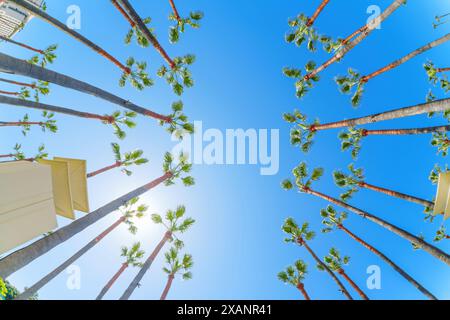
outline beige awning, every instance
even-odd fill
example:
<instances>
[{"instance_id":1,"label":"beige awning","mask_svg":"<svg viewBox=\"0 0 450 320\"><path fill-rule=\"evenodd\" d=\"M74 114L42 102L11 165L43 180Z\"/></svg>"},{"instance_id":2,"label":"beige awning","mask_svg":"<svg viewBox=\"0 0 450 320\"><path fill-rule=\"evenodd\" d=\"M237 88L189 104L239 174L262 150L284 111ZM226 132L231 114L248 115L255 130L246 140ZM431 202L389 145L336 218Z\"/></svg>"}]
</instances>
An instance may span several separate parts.
<instances>
[{"instance_id":1,"label":"beige awning","mask_svg":"<svg viewBox=\"0 0 450 320\"><path fill-rule=\"evenodd\" d=\"M450 172L446 172L444 173L440 173L439 178L437 192L436 199L434 207L434 214L436 215L440 214L444 214L446 219L450 217L450 203L449 199L450 183Z\"/></svg>"}]
</instances>

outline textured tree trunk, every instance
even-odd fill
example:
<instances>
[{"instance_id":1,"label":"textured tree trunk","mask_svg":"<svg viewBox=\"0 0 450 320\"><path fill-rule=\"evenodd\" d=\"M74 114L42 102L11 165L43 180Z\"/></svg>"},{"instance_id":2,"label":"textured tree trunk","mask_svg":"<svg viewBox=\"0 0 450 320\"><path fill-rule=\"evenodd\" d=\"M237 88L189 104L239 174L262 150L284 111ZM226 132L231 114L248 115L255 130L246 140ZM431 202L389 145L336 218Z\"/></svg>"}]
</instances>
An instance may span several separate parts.
<instances>
[{"instance_id":1,"label":"textured tree trunk","mask_svg":"<svg viewBox=\"0 0 450 320\"><path fill-rule=\"evenodd\" d=\"M181 21L181 18L178 11L176 6L174 2L174 0L169 0L170 5L173 11L175 18L179 21ZM328 1L330 0L326 0L324 1Z\"/></svg>"},{"instance_id":2,"label":"textured tree trunk","mask_svg":"<svg viewBox=\"0 0 450 320\"><path fill-rule=\"evenodd\" d=\"M346 45L347 44L354 38L358 35L367 30L367 25L365 25L354 32L342 41L342 45Z\"/></svg>"},{"instance_id":3,"label":"textured tree trunk","mask_svg":"<svg viewBox=\"0 0 450 320\"><path fill-rule=\"evenodd\" d=\"M306 300L311 300L309 296L304 287L304 284L303 283L299 283L297 286L297 289L301 292L305 299Z\"/></svg>"},{"instance_id":4,"label":"textured tree trunk","mask_svg":"<svg viewBox=\"0 0 450 320\"><path fill-rule=\"evenodd\" d=\"M40 54L44 54L44 51L39 49L34 48L25 44L18 42L3 36L0 36L0 40L5 41L10 43L21 47L29 50Z\"/></svg>"},{"instance_id":5,"label":"textured tree trunk","mask_svg":"<svg viewBox=\"0 0 450 320\"><path fill-rule=\"evenodd\" d=\"M342 283L326 264L320 259L303 239L302 240L301 245L303 245L311 255L317 263L321 265L328 274L329 274L339 287L341 292L350 300L353 300L352 296L350 295L348 291Z\"/></svg>"},{"instance_id":6,"label":"textured tree trunk","mask_svg":"<svg viewBox=\"0 0 450 320\"><path fill-rule=\"evenodd\" d=\"M131 296L135 290L140 284L140 282L146 273L150 268L155 259L159 253L166 243L168 241L171 239L172 235L171 231L167 231L162 239L152 253L148 258L136 276L130 284L124 293L120 298L120 300L128 300Z\"/></svg>"},{"instance_id":7,"label":"textured tree trunk","mask_svg":"<svg viewBox=\"0 0 450 320\"><path fill-rule=\"evenodd\" d=\"M159 114L139 106L127 100L121 98L111 93L89 84L71 77L34 65L30 64L25 61L0 53L0 71L6 71L11 73L28 77L48 82L94 96L109 102L147 116L170 123L172 120L170 117Z\"/></svg>"},{"instance_id":8,"label":"textured tree trunk","mask_svg":"<svg viewBox=\"0 0 450 320\"><path fill-rule=\"evenodd\" d=\"M422 47L417 49L409 54L401 58L382 68L368 75L361 78L361 82L366 82L373 78L393 69L403 64L417 56L442 44L450 40L450 33Z\"/></svg>"},{"instance_id":9,"label":"textured tree trunk","mask_svg":"<svg viewBox=\"0 0 450 320\"><path fill-rule=\"evenodd\" d=\"M39 125L43 125L43 123L41 122L0 122L0 127L12 127L28 125L27 126Z\"/></svg>"},{"instance_id":10,"label":"textured tree trunk","mask_svg":"<svg viewBox=\"0 0 450 320\"><path fill-rule=\"evenodd\" d=\"M364 182L360 182L359 185L360 187L364 188L381 193L404 200L422 205L428 208L432 208L434 207L434 203L423 199L412 196L398 192L369 184Z\"/></svg>"},{"instance_id":11,"label":"textured tree trunk","mask_svg":"<svg viewBox=\"0 0 450 320\"><path fill-rule=\"evenodd\" d=\"M355 290L360 296L361 298L365 300L369 300L369 298L367 296L353 280L347 275L343 269L339 269L338 272Z\"/></svg>"},{"instance_id":12,"label":"textured tree trunk","mask_svg":"<svg viewBox=\"0 0 450 320\"><path fill-rule=\"evenodd\" d=\"M142 195L174 176L170 171L162 176L141 187L134 190L114 200L100 208L81 218L43 238L1 259L0 260L0 277L5 279L12 274L57 246L70 239L77 234L106 216L115 211L132 199Z\"/></svg>"},{"instance_id":13,"label":"textured tree trunk","mask_svg":"<svg viewBox=\"0 0 450 320\"><path fill-rule=\"evenodd\" d=\"M312 26L320 14L329 2L331 0L323 0L319 7L318 7L314 13L309 19L306 25L309 27L310 26ZM169 0L171 1L173 0Z\"/></svg>"},{"instance_id":14,"label":"textured tree trunk","mask_svg":"<svg viewBox=\"0 0 450 320\"><path fill-rule=\"evenodd\" d=\"M153 46L159 53L163 58L169 65L171 69L174 69L176 66L172 59L171 59L167 53L162 47L157 39L152 34L139 15L135 10L128 0L119 0L123 7L127 12L128 14L136 24L146 38Z\"/></svg>"},{"instance_id":15,"label":"textured tree trunk","mask_svg":"<svg viewBox=\"0 0 450 320\"><path fill-rule=\"evenodd\" d=\"M434 112L442 112L450 110L450 99L443 99L430 102L416 105L384 112L363 117L323 124L315 125L311 127L311 131L317 131L340 128L345 127L352 127L384 121L423 114Z\"/></svg>"},{"instance_id":16,"label":"textured tree trunk","mask_svg":"<svg viewBox=\"0 0 450 320\"><path fill-rule=\"evenodd\" d=\"M111 0L112 3L115 7L122 15L128 22L131 26L133 29L136 25L136 24L123 8L117 1L118 0Z\"/></svg>"},{"instance_id":17,"label":"textured tree trunk","mask_svg":"<svg viewBox=\"0 0 450 320\"><path fill-rule=\"evenodd\" d=\"M111 288L118 279L129 266L128 263L124 263L119 270L111 279L102 290L97 297L96 300L102 300L103 298Z\"/></svg>"},{"instance_id":18,"label":"textured tree trunk","mask_svg":"<svg viewBox=\"0 0 450 320\"><path fill-rule=\"evenodd\" d=\"M163 292L160 298L160 300L166 300L168 294L172 284L175 277L173 274L171 274L168 276L168 280L165 287Z\"/></svg>"},{"instance_id":19,"label":"textured tree trunk","mask_svg":"<svg viewBox=\"0 0 450 320\"><path fill-rule=\"evenodd\" d=\"M105 167L96 171L92 172L88 174L87 175L88 178L90 178L98 175L108 171L112 170L116 168L118 168L122 166L122 163L120 162L116 162L115 164Z\"/></svg>"},{"instance_id":20,"label":"textured tree trunk","mask_svg":"<svg viewBox=\"0 0 450 320\"><path fill-rule=\"evenodd\" d=\"M81 249L39 281L31 287L27 289L21 294L14 300L27 300L38 292L42 288L61 273L69 267L76 261L93 248L103 239L125 221L126 217L123 216L116 221L116 222L106 229L103 232Z\"/></svg>"},{"instance_id":21,"label":"textured tree trunk","mask_svg":"<svg viewBox=\"0 0 450 320\"><path fill-rule=\"evenodd\" d=\"M30 12L34 15L38 17L76 39L110 61L118 67L125 73L130 74L131 70L120 62L110 54L103 49L97 45L74 30L70 28L65 24L59 21L33 5L29 3L24 0L9 0L14 3L23 9Z\"/></svg>"},{"instance_id":22,"label":"textured tree trunk","mask_svg":"<svg viewBox=\"0 0 450 320\"><path fill-rule=\"evenodd\" d=\"M344 232L367 249L378 256L390 266L404 278L431 300L436 300L438 299L413 278L405 271L385 255L377 249L360 238L354 234L343 225L339 225L339 229L343 230Z\"/></svg>"},{"instance_id":23,"label":"textured tree trunk","mask_svg":"<svg viewBox=\"0 0 450 320\"><path fill-rule=\"evenodd\" d=\"M36 85L34 84L24 83L11 80L2 78L0 78L0 82L8 83L11 84L20 86L27 87L34 89L36 88Z\"/></svg>"},{"instance_id":24,"label":"textured tree trunk","mask_svg":"<svg viewBox=\"0 0 450 320\"><path fill-rule=\"evenodd\" d=\"M310 194L323 199L334 204L344 208L355 213L364 218L377 224L407 240L412 243L414 243L433 256L446 264L450 266L450 255L449 255L438 248L430 244L416 236L386 221L360 209L352 206L344 202L331 197L316 191L310 190L305 190L306 193Z\"/></svg>"},{"instance_id":25,"label":"textured tree trunk","mask_svg":"<svg viewBox=\"0 0 450 320\"><path fill-rule=\"evenodd\" d=\"M445 125L447 126L438 126L421 128L403 129L396 129L374 130L364 130L363 133L365 136L374 135L409 135L424 134L440 132L445 133L449 131L450 131L450 125Z\"/></svg>"}]
</instances>

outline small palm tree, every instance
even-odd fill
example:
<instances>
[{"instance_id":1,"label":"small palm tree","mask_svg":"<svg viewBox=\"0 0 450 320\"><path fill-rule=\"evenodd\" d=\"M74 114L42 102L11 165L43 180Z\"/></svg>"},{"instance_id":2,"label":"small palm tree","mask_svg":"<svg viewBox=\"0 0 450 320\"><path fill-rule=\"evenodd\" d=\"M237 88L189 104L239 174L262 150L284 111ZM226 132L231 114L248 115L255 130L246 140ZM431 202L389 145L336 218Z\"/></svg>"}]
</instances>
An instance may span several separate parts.
<instances>
[{"instance_id":1,"label":"small palm tree","mask_svg":"<svg viewBox=\"0 0 450 320\"><path fill-rule=\"evenodd\" d=\"M188 254L184 254L182 258L179 257L179 249L173 246L169 251L165 253L166 267L163 268L164 273L168 274L168 280L161 296L159 300L166 300L168 294L171 288L173 281L177 275L181 275L183 280L188 280L192 279L192 275L191 270L193 266L193 262L192 255Z\"/></svg>"},{"instance_id":2,"label":"small palm tree","mask_svg":"<svg viewBox=\"0 0 450 320\"><path fill-rule=\"evenodd\" d=\"M124 40L125 44L129 45L131 42L133 38L135 38L138 45L144 48L147 48L150 44L146 37L144 35L136 25L133 21L131 29L129 31L126 35ZM154 30L149 26L152 21L153 20L149 17L143 19L143 22L147 27L152 34L153 34Z\"/></svg>"},{"instance_id":3,"label":"small palm tree","mask_svg":"<svg viewBox=\"0 0 450 320\"><path fill-rule=\"evenodd\" d=\"M309 230L309 224L305 222L301 227L297 224L293 218L286 219L282 229L288 236L285 240L285 242L290 243L294 243L305 248L310 254L314 259L318 265L322 265L324 270L327 272L336 283L340 289L340 290L349 300L353 300L351 296L345 287L332 271L326 266L322 260L320 260L313 250L309 247L308 242L314 239L315 235L313 231Z\"/></svg>"},{"instance_id":4,"label":"small palm tree","mask_svg":"<svg viewBox=\"0 0 450 320\"><path fill-rule=\"evenodd\" d=\"M29 98L31 95L31 91L34 91L34 100L38 103L40 99L40 95L48 95L50 92L49 87L49 83L44 81L39 81L31 83L24 83L2 78L0 78L0 82L2 82L20 86L22 87L19 92L8 94L10 95L14 95L24 100Z\"/></svg>"},{"instance_id":5,"label":"small palm tree","mask_svg":"<svg viewBox=\"0 0 450 320\"><path fill-rule=\"evenodd\" d=\"M346 256L342 257L337 249L331 248L328 256L324 257L324 261L331 270L339 274L357 291L361 298L365 300L370 300L367 296L355 282L348 276L344 270L344 266L348 265L350 261L350 257ZM322 271L324 271L322 265L317 265L317 268Z\"/></svg>"},{"instance_id":6,"label":"small palm tree","mask_svg":"<svg viewBox=\"0 0 450 320\"><path fill-rule=\"evenodd\" d=\"M450 235L447 234L446 229L444 225L441 225L437 232L436 231L436 235L434 239L434 242L440 242L444 240L450 240Z\"/></svg>"},{"instance_id":7,"label":"small palm tree","mask_svg":"<svg viewBox=\"0 0 450 320\"><path fill-rule=\"evenodd\" d=\"M121 248L121 256L125 258L125 262L124 262L119 270L110 280L105 286L95 300L102 300L107 293L128 267L132 266L133 267L142 267L140 260L144 257L145 253L141 248L141 244L142 243L138 242L133 244L130 248L126 247L125 246Z\"/></svg>"},{"instance_id":8,"label":"small palm tree","mask_svg":"<svg viewBox=\"0 0 450 320\"><path fill-rule=\"evenodd\" d=\"M304 280L307 274L307 264L301 260L297 260L293 266L287 267L285 271L278 273L278 279L284 283L292 285L300 291L306 300L311 300L304 286Z\"/></svg>"},{"instance_id":9,"label":"small palm tree","mask_svg":"<svg viewBox=\"0 0 450 320\"><path fill-rule=\"evenodd\" d=\"M445 75L441 76L442 73L450 71L450 68L437 68L433 62L432 61L428 61L428 62L424 64L424 68L428 77L429 82L434 86L435 86L439 84L446 94L450 89L450 83L448 79L447 75Z\"/></svg>"},{"instance_id":10,"label":"small palm tree","mask_svg":"<svg viewBox=\"0 0 450 320\"><path fill-rule=\"evenodd\" d=\"M144 276L148 271L161 250L167 242L173 242L177 248L181 248L183 245L182 241L177 238L177 234L186 232L196 221L190 217L184 218L186 210L185 206L179 206L174 210L168 210L166 213L164 218L158 214L154 214L151 216L152 220L155 224L162 225L166 230L165 234L157 246L152 253L147 259L137 275L130 284L119 300L128 300L137 287L138 288Z\"/></svg>"},{"instance_id":11,"label":"small palm tree","mask_svg":"<svg viewBox=\"0 0 450 320\"><path fill-rule=\"evenodd\" d=\"M450 13L445 14L436 16L434 21L433 24L432 23L434 29L436 29L440 26L445 24L448 23L448 20L442 20L445 18L449 16L450 14Z\"/></svg>"},{"instance_id":12,"label":"small palm tree","mask_svg":"<svg viewBox=\"0 0 450 320\"><path fill-rule=\"evenodd\" d=\"M55 114L45 111L42 113L43 121L30 121L29 115L27 114L21 119L16 122L0 122L0 127L21 127L23 136L24 135L25 137L30 130L32 126L39 126L43 132L48 131L55 133L57 132L58 128L56 124L56 120L53 119L54 115Z\"/></svg>"},{"instance_id":13,"label":"small palm tree","mask_svg":"<svg viewBox=\"0 0 450 320\"><path fill-rule=\"evenodd\" d=\"M132 176L132 172L127 168L134 165L139 166L148 163L148 159L142 157L144 151L140 150L137 150L130 152L125 153L122 155L119 144L115 143L111 143L111 144L115 159L115 164L111 165L90 173L87 175L89 179L90 178L111 170L117 168L123 168L120 170L128 176Z\"/></svg>"},{"instance_id":14,"label":"small palm tree","mask_svg":"<svg viewBox=\"0 0 450 320\"><path fill-rule=\"evenodd\" d=\"M169 32L169 39L171 43L177 43L180 38L180 34L185 32L186 26L191 26L194 30L200 28L200 22L204 16L203 12L198 11L194 11L190 13L188 17L182 18L179 13L173 0L168 0L172 8L173 12L169 17L169 20L174 21L175 25L170 27Z\"/></svg>"},{"instance_id":15,"label":"small palm tree","mask_svg":"<svg viewBox=\"0 0 450 320\"><path fill-rule=\"evenodd\" d=\"M31 158L27 158L22 150L22 145L20 144L16 144L13 149L14 153L8 155L2 156L5 157L9 157L13 158L17 161L21 161L25 160L30 161L35 161L40 159L44 159L48 157L48 153L45 150L45 145L41 144L38 148L38 152L35 156Z\"/></svg>"},{"instance_id":16,"label":"small palm tree","mask_svg":"<svg viewBox=\"0 0 450 320\"><path fill-rule=\"evenodd\" d=\"M174 92L179 96L183 94L185 88L193 87L194 83L191 72L187 68L195 62L195 56L190 54L181 57L177 57L173 59L174 64L172 68L169 69L164 65L158 70L157 75L160 77L165 79L167 83L171 86Z\"/></svg>"}]
</instances>

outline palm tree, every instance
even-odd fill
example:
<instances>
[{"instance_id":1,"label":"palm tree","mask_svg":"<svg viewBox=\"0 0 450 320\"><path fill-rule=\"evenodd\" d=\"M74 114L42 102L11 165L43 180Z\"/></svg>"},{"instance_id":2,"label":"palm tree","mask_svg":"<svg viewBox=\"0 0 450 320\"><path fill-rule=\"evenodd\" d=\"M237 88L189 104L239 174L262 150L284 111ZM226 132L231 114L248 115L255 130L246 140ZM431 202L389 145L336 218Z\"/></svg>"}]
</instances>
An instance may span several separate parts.
<instances>
[{"instance_id":1,"label":"palm tree","mask_svg":"<svg viewBox=\"0 0 450 320\"><path fill-rule=\"evenodd\" d=\"M367 296L355 282L348 276L344 270L344 265L348 265L350 261L350 257L346 256L342 257L337 249L331 248L328 255L323 259L327 265L333 272L337 272L339 274L357 291L361 298L365 300L370 300ZM324 271L322 265L318 265L318 270Z\"/></svg>"},{"instance_id":2,"label":"palm tree","mask_svg":"<svg viewBox=\"0 0 450 320\"><path fill-rule=\"evenodd\" d=\"M186 26L189 26L197 30L200 26L200 21L203 19L204 15L201 11L194 11L190 13L188 17L184 18L181 17L175 4L174 0L169 0L169 2L173 12L174 13L169 16L169 20L175 21L175 25L170 27L169 32L169 39L171 43L178 43L180 36L180 34L185 32Z\"/></svg>"},{"instance_id":3,"label":"palm tree","mask_svg":"<svg viewBox=\"0 0 450 320\"><path fill-rule=\"evenodd\" d=\"M122 247L121 252L121 256L125 258L126 260L122 265L118 272L117 272L105 286L99 294L95 300L102 300L103 298L111 288L118 279L129 266L138 267L142 267L140 260L144 257L145 253L141 248L141 243L137 241L133 246L129 248L125 247Z\"/></svg>"},{"instance_id":4,"label":"palm tree","mask_svg":"<svg viewBox=\"0 0 450 320\"><path fill-rule=\"evenodd\" d=\"M296 81L295 85L298 98L299 97L303 97L313 86L314 82L319 81L319 74L333 64L342 60L348 52L349 52L365 39L368 36L384 21L402 5L406 0L395 0L382 14L370 23L358 30L346 39L347 42L338 43L337 48L334 43L331 49L335 49L335 54L328 60L319 66L315 63L311 61L305 66L306 72L304 75L300 69L292 68L285 68L284 72L287 77L294 78ZM358 35L353 41L349 40ZM330 41L328 38L325 42Z\"/></svg>"},{"instance_id":5,"label":"palm tree","mask_svg":"<svg viewBox=\"0 0 450 320\"><path fill-rule=\"evenodd\" d=\"M128 225L129 230L132 234L136 234L137 230L133 220L135 218L142 218L145 214L148 208L147 206L142 204L136 207L136 205L140 198L133 198L120 209L121 213L121 217L115 222L68 259L40 280L17 297L16 300L27 300L57 276L99 243L102 240L119 226L124 224Z\"/></svg>"},{"instance_id":6,"label":"palm tree","mask_svg":"<svg viewBox=\"0 0 450 320\"><path fill-rule=\"evenodd\" d=\"M345 287L340 281L337 277L325 264L322 260L320 260L313 250L309 246L307 242L315 238L315 233L309 230L309 223L304 223L300 228L293 218L287 218L281 229L290 237L285 239L285 242L289 243L293 243L304 247L310 254L313 257L317 264L323 266L323 269L329 274L339 287L341 292L350 300L354 300L353 299Z\"/></svg>"},{"instance_id":7,"label":"palm tree","mask_svg":"<svg viewBox=\"0 0 450 320\"><path fill-rule=\"evenodd\" d=\"M92 212L66 226L57 230L27 246L12 253L0 260L0 277L6 278L10 275L59 245L70 239L87 228L116 210L132 199L140 196L162 184L169 186L175 184L175 180L181 180L185 186L192 186L195 182L193 177L186 175L191 171L192 165L187 162L187 156L181 152L178 158L178 164L174 163L174 156L168 152L165 156L163 167L164 174L160 177L112 201Z\"/></svg>"},{"instance_id":8,"label":"palm tree","mask_svg":"<svg viewBox=\"0 0 450 320\"><path fill-rule=\"evenodd\" d=\"M450 13L445 14L436 16L434 21L433 24L433 28L435 29L439 27L441 25L448 23L448 20L444 20L443 22L443 18L444 18L450 15Z\"/></svg>"},{"instance_id":9,"label":"palm tree","mask_svg":"<svg viewBox=\"0 0 450 320\"><path fill-rule=\"evenodd\" d=\"M30 131L32 126L39 126L43 132L47 131L47 130L53 133L56 133L58 129L56 125L56 120L53 119L54 115L55 114L45 111L42 113L43 121L30 121L28 114L27 114L20 120L16 122L4 122L0 121L0 127L21 127L23 135L26 136L29 131Z\"/></svg>"},{"instance_id":10,"label":"palm tree","mask_svg":"<svg viewBox=\"0 0 450 320\"><path fill-rule=\"evenodd\" d=\"M363 117L322 124L317 120L311 123L308 122L307 116L296 110L292 113L286 113L283 117L285 121L294 125L291 131L291 142L294 146L298 146L305 152L309 151L313 143L313 139L318 131L348 127L349 128L353 128L357 126L406 117L429 113L442 112L450 109L450 99L443 99L430 102L384 112L370 115Z\"/></svg>"},{"instance_id":11,"label":"palm tree","mask_svg":"<svg viewBox=\"0 0 450 320\"><path fill-rule=\"evenodd\" d=\"M132 172L127 168L133 165L139 166L148 163L148 159L142 157L144 151L140 150L136 150L131 152L128 152L122 155L121 153L120 146L116 143L111 143L112 148L115 158L116 162L112 165L103 168L88 174L87 177L90 178L116 168L122 168L122 172L128 176L132 176Z\"/></svg>"},{"instance_id":12,"label":"palm tree","mask_svg":"<svg viewBox=\"0 0 450 320\"><path fill-rule=\"evenodd\" d=\"M56 49L57 49L57 45L52 45L43 50L35 48L25 44L21 43L0 35L0 40L13 44L34 52L39 54L35 56L33 56L29 61L28 59L29 62L34 64L38 64L43 67L47 67L47 64L52 64L56 58L57 57L55 53Z\"/></svg>"},{"instance_id":13,"label":"palm tree","mask_svg":"<svg viewBox=\"0 0 450 320\"><path fill-rule=\"evenodd\" d=\"M311 300L304 286L303 282L307 274L307 264L301 260L297 260L293 266L287 267L285 271L278 273L278 279L286 284L290 284L297 288L302 294L306 300Z\"/></svg>"},{"instance_id":14,"label":"palm tree","mask_svg":"<svg viewBox=\"0 0 450 320\"><path fill-rule=\"evenodd\" d=\"M165 253L165 257L167 266L162 269L168 276L168 280L161 296L160 300L166 300L168 294L171 288L173 281L177 274L181 274L183 280L188 280L192 279L192 274L190 270L193 266L193 262L192 255L188 254L183 255L181 260L179 256L179 251L176 247L172 247L169 251Z\"/></svg>"},{"instance_id":15,"label":"palm tree","mask_svg":"<svg viewBox=\"0 0 450 320\"><path fill-rule=\"evenodd\" d=\"M361 101L364 89L365 84L370 80L403 64L423 53L445 43L450 40L450 33L442 37L417 49L405 56L368 75L364 76L355 71L350 68L348 70L348 75L339 77L336 78L336 82L340 88L341 92L345 94L351 94L353 89L356 88L351 100L353 106L358 106Z\"/></svg>"},{"instance_id":16,"label":"palm tree","mask_svg":"<svg viewBox=\"0 0 450 320\"><path fill-rule=\"evenodd\" d=\"M24 83L11 80L2 78L0 78L0 82L8 83L10 84L22 86L19 92L7 92L6 94L20 97L23 101L31 96L30 90L35 91L33 96L35 101L39 102L40 98L40 94L45 96L50 93L49 86L49 82L39 81L31 83Z\"/></svg>"},{"instance_id":17,"label":"palm tree","mask_svg":"<svg viewBox=\"0 0 450 320\"><path fill-rule=\"evenodd\" d=\"M187 218L183 219L186 211L185 206L180 206L173 210L168 210L164 218L158 214L153 214L152 219L154 223L163 225L165 227L166 231L163 237L146 261L143 266L120 298L120 300L128 300L131 296L137 287L139 287L144 276L148 271L161 250L167 242L175 241L175 245L178 249L182 247L182 241L176 238L176 234L186 232L195 222L195 220L191 218Z\"/></svg>"},{"instance_id":18,"label":"palm tree","mask_svg":"<svg viewBox=\"0 0 450 320\"><path fill-rule=\"evenodd\" d=\"M353 164L348 165L349 175L341 171L335 171L333 174L334 180L337 186L345 189L345 193L341 194L340 199L345 202L352 198L352 196L362 188L378 192L407 201L419 204L425 206L426 208L431 209L434 207L434 203L423 199L402 193L396 191L373 185L365 182L364 172L362 168L355 168Z\"/></svg>"},{"instance_id":19,"label":"palm tree","mask_svg":"<svg viewBox=\"0 0 450 320\"><path fill-rule=\"evenodd\" d=\"M195 59L195 55L186 55L182 57L178 57L171 59L139 15L135 10L128 0L118 0L129 16L134 22L147 40L157 50L167 63L169 66L169 70L164 64L158 71L158 76L162 78L166 79L167 83L172 86L173 90L177 95L181 95L184 91L184 88L191 88L194 84L191 73L187 67L194 63Z\"/></svg>"},{"instance_id":20,"label":"palm tree","mask_svg":"<svg viewBox=\"0 0 450 320\"><path fill-rule=\"evenodd\" d=\"M450 68L437 68L432 61L428 61L428 62L424 64L424 68L427 74L429 82L433 85L435 86L439 84L446 94L450 89L450 83L448 79L447 75L440 76L442 75L440 74L450 71ZM429 93L429 99L434 100L434 98Z\"/></svg>"},{"instance_id":21,"label":"palm tree","mask_svg":"<svg viewBox=\"0 0 450 320\"><path fill-rule=\"evenodd\" d=\"M434 242L440 242L444 240L450 240L450 234L449 236L446 232L446 229L444 225L442 225L438 230L434 239Z\"/></svg>"},{"instance_id":22,"label":"palm tree","mask_svg":"<svg viewBox=\"0 0 450 320\"><path fill-rule=\"evenodd\" d=\"M311 187L313 182L319 180L323 173L323 168L315 168L310 176L309 176L306 164L303 162L292 171L295 178L295 185L299 192L315 196L329 202L344 208L394 233L415 245L421 248L436 258L448 265L450 265L450 255L444 252L440 249L428 243L423 239L413 235L407 231L392 224L376 216L356 207L354 207L344 202L314 190ZM294 187L294 183L290 180L286 180L282 182L282 187L287 190L292 190Z\"/></svg>"},{"instance_id":23,"label":"palm tree","mask_svg":"<svg viewBox=\"0 0 450 320\"><path fill-rule=\"evenodd\" d=\"M147 66L146 63L142 63L136 62L133 58L129 58L125 64L123 64L105 50L63 23L59 21L42 10L24 0L11 0L14 4L38 17L79 41L91 49L107 59L117 66L123 73L119 85L124 86L127 79L135 87L140 90L153 85L153 81L148 76L145 70ZM131 69L136 66L135 70Z\"/></svg>"},{"instance_id":24,"label":"palm tree","mask_svg":"<svg viewBox=\"0 0 450 320\"><path fill-rule=\"evenodd\" d=\"M429 298L436 301L436 297L432 294L405 271L384 254L380 251L357 236L344 226L344 222L347 218L347 214L343 212L339 214L337 212L332 206L329 206L325 209L321 210L321 215L323 219L322 223L323 223L325 227L322 231L324 233L328 233L334 230L340 230L344 232L360 244L371 252L377 255L403 277L415 287Z\"/></svg>"}]
</instances>

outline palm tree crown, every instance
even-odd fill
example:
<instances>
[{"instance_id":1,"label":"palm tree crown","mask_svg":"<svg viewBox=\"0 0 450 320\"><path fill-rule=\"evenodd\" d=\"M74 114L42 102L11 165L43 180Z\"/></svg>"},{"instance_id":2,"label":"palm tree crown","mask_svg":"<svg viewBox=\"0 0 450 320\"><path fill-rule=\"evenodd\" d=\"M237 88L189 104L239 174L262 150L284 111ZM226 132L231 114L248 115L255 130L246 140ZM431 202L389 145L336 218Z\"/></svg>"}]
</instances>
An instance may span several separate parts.
<instances>
[{"instance_id":1,"label":"palm tree crown","mask_svg":"<svg viewBox=\"0 0 450 320\"><path fill-rule=\"evenodd\" d=\"M184 254L182 258L179 255L179 249L175 247L171 247L169 251L165 253L165 259L167 266L163 267L163 271L170 276L175 276L178 274L182 275L183 280L188 280L192 279L192 275L191 270L193 266L193 262L192 255L188 254Z\"/></svg>"},{"instance_id":2,"label":"palm tree crown","mask_svg":"<svg viewBox=\"0 0 450 320\"><path fill-rule=\"evenodd\" d=\"M139 242L135 242L130 248L126 247L125 246L121 248L121 256L125 258L126 260L126 264L135 267L140 267L143 265L142 264L140 260L144 257L145 253L145 251L141 250L141 243Z\"/></svg>"},{"instance_id":3,"label":"palm tree crown","mask_svg":"<svg viewBox=\"0 0 450 320\"><path fill-rule=\"evenodd\" d=\"M118 166L122 167L122 172L129 176L132 176L132 171L129 170L128 167L135 165L139 166L148 163L148 159L142 157L143 155L143 150L137 150L129 152L122 154L120 148L119 144L115 143L111 144L115 159Z\"/></svg>"},{"instance_id":4,"label":"palm tree crown","mask_svg":"<svg viewBox=\"0 0 450 320\"><path fill-rule=\"evenodd\" d=\"M179 206L174 210L168 210L163 218L160 214L152 214L151 216L152 220L155 224L159 224L163 225L173 238L175 233L183 233L187 231L195 222L195 220L189 217L184 219L184 216L186 212L185 206ZM178 239L175 240L175 246L182 247L183 243Z\"/></svg>"},{"instance_id":5,"label":"palm tree crown","mask_svg":"<svg viewBox=\"0 0 450 320\"><path fill-rule=\"evenodd\" d=\"M287 267L285 271L278 273L278 279L284 283L294 285L292 286L296 287L303 282L308 272L307 269L307 265L304 261L300 260L297 260L294 264L294 265Z\"/></svg>"},{"instance_id":6,"label":"palm tree crown","mask_svg":"<svg viewBox=\"0 0 450 320\"><path fill-rule=\"evenodd\" d=\"M325 262L332 271L338 271L342 270L344 265L348 265L350 261L350 257L347 256L341 257L340 252L335 248L331 248L329 252L329 255L325 256L324 259ZM321 265L317 265L318 269L323 271L323 267Z\"/></svg>"},{"instance_id":7,"label":"palm tree crown","mask_svg":"<svg viewBox=\"0 0 450 320\"><path fill-rule=\"evenodd\" d=\"M120 208L120 210L124 219L124 223L128 226L130 233L135 234L137 233L137 228L134 222L134 218L140 219L144 217L148 209L148 206L144 204L137 205L139 199L140 198L136 197L127 202L125 205Z\"/></svg>"}]
</instances>

